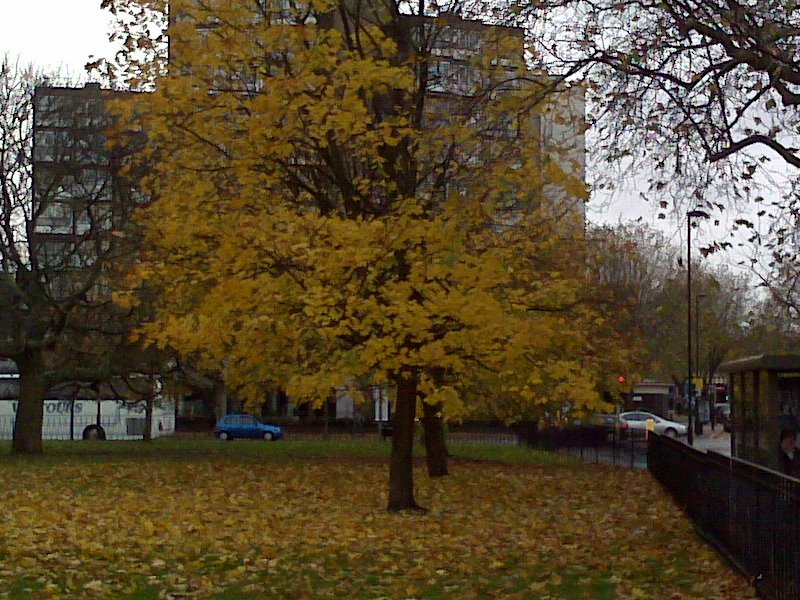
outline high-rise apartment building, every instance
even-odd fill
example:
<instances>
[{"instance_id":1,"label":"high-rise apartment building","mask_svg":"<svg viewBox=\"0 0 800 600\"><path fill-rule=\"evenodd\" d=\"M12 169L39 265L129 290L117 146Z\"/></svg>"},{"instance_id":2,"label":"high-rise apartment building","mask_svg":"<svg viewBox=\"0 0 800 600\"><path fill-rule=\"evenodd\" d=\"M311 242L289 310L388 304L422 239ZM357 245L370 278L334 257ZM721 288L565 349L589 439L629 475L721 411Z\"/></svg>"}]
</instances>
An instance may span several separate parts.
<instances>
[{"instance_id":1,"label":"high-rise apartment building","mask_svg":"<svg viewBox=\"0 0 800 600\"><path fill-rule=\"evenodd\" d=\"M80 88L38 85L34 95L33 144L33 186L31 222L31 261L35 268L46 280L53 296L65 296L79 288L90 272L99 281L96 270L101 268L100 262L112 252L112 230L123 221L140 199L135 187L119 174L130 147L109 148L107 134L111 121L105 103L115 92L101 89L100 84L88 84Z\"/></svg>"},{"instance_id":2,"label":"high-rise apartment building","mask_svg":"<svg viewBox=\"0 0 800 600\"><path fill-rule=\"evenodd\" d=\"M518 135L531 136L533 143L527 147L536 154L538 169L544 169L549 161L555 161L577 182L585 182L585 112L584 89L579 86L558 85L545 74L531 72L524 65L525 37L523 28L487 24L477 21L463 19L453 13L445 13L435 18L425 17L430 55L427 84L429 114L434 128L437 115L457 108L459 104L468 104L476 94L490 94L497 99L505 93L525 91L533 98L539 94L542 100L536 108L523 114L510 114L482 123L478 113L475 123L481 134L493 139L512 138ZM582 225L585 218L584 200L552 185L545 185L543 191L567 205ZM485 56L498 57L488 61L482 60ZM407 17L419 22L418 17Z\"/></svg>"}]
</instances>

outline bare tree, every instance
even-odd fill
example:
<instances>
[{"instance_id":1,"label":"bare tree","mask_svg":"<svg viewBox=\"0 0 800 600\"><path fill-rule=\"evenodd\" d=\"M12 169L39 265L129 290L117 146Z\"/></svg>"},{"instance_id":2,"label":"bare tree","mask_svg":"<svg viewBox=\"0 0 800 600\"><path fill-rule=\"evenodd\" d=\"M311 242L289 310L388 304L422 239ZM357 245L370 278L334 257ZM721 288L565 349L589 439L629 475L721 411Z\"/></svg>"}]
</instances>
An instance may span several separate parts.
<instances>
[{"instance_id":1,"label":"bare tree","mask_svg":"<svg viewBox=\"0 0 800 600\"><path fill-rule=\"evenodd\" d=\"M12 451L34 453L42 451L43 400L50 386L63 381L109 378L112 362L124 355L139 358L139 354L117 343L124 338L130 316L111 304L112 265L130 256L130 238L124 235L124 227L137 200L135 189L119 174L129 144L108 150L105 132L109 124L104 107L104 92L97 86L62 88L50 86L44 76L5 57L0 63L0 355L15 360L20 375L20 396Z\"/></svg>"},{"instance_id":2,"label":"bare tree","mask_svg":"<svg viewBox=\"0 0 800 600\"><path fill-rule=\"evenodd\" d=\"M517 8L513 18L529 24L534 58L553 71L580 73L588 85L596 188L615 187L635 176L649 184L642 197L659 202L657 209L663 217L670 208L682 216L686 209L700 205L709 212L734 210L731 229L750 230L761 280L786 306L798 307L798 263L796 236L798 212L797 189L800 160L800 45L800 12L792 0L549 0L510 0ZM713 241L706 250L717 251L730 246L731 239ZM761 219L763 231L758 231L756 220Z\"/></svg>"},{"instance_id":3,"label":"bare tree","mask_svg":"<svg viewBox=\"0 0 800 600\"><path fill-rule=\"evenodd\" d=\"M616 327L629 337L631 345L636 347L633 366L645 376L664 378L678 383L685 379L686 280L685 265L679 261L679 251L661 233L640 225L598 228L591 232L591 238L598 249L598 256L591 264L608 290L607 300L621 309L617 317ZM696 271L694 286L696 293L692 308L698 327L697 349L699 359L697 367L712 379L720 362L729 356L730 351L744 352L748 335L748 311L759 304L747 284L747 278L728 269L711 267L708 263L698 261L692 266ZM768 326L762 319L767 313L759 313L751 327Z\"/></svg>"},{"instance_id":4,"label":"bare tree","mask_svg":"<svg viewBox=\"0 0 800 600\"><path fill-rule=\"evenodd\" d=\"M542 60L561 70L582 67L604 85L598 90L598 118L610 113L623 118L617 125L640 130L638 139L648 139L647 151L656 151L663 143L669 147L675 169L694 152L710 163L719 162L753 147L768 148L788 164L800 168L797 140L798 106L800 102L800 52L796 44L800 25L800 15L789 0L768 0L756 3L733 0L674 0L643 2L636 0L550 0L541 4L522 1L540 20L534 30L542 34L534 38Z\"/></svg>"}]
</instances>

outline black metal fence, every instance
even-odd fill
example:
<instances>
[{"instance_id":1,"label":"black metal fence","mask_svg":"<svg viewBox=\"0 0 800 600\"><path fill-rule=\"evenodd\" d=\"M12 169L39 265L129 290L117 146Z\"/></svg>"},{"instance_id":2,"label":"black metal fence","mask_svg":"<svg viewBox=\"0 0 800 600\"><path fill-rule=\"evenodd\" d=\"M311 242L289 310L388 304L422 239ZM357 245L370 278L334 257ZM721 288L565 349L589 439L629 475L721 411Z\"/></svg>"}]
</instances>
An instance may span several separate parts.
<instances>
[{"instance_id":1,"label":"black metal fence","mask_svg":"<svg viewBox=\"0 0 800 600\"><path fill-rule=\"evenodd\" d=\"M778 600L797 600L800 596L800 481L751 463L710 452L701 452L665 436L652 435L648 447L648 466L652 473L682 506L704 536L743 573L752 579L761 597Z\"/></svg>"},{"instance_id":2,"label":"black metal fence","mask_svg":"<svg viewBox=\"0 0 800 600\"><path fill-rule=\"evenodd\" d=\"M568 453L586 462L592 462L600 464L612 464L630 468L647 469L647 441L646 432L617 430L611 430L601 427L585 427L547 428L536 431L534 435L526 437L525 442L528 446L556 452Z\"/></svg>"},{"instance_id":3,"label":"black metal fence","mask_svg":"<svg viewBox=\"0 0 800 600\"><path fill-rule=\"evenodd\" d=\"M617 465L630 468L647 469L647 444L645 432L620 430L599 426L581 426L562 428L550 427L542 428L526 426L508 426L496 424L468 424L448 427L446 434L447 443L508 446L513 445L523 445L552 452L567 453L586 462ZM285 424L287 439L326 439L334 441L356 437L375 437L389 440L391 434L385 435L392 429L385 424L368 423L357 429L342 423L332 423L326 428L320 423ZM420 443L424 432L420 426L418 433Z\"/></svg>"}]
</instances>

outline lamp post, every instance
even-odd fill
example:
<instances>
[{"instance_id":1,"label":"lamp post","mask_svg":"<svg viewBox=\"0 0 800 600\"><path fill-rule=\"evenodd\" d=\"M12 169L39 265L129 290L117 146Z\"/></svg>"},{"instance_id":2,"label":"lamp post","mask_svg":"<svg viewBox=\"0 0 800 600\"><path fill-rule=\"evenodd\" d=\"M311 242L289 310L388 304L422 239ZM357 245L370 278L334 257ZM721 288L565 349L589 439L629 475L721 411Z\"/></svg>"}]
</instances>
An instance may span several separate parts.
<instances>
[{"instance_id":1,"label":"lamp post","mask_svg":"<svg viewBox=\"0 0 800 600\"><path fill-rule=\"evenodd\" d=\"M699 293L695 295L695 368L700 376L701 373L700 368L699 351L700 342L699 331L700 331L699 327L700 299L708 296L704 293Z\"/></svg>"},{"instance_id":2,"label":"lamp post","mask_svg":"<svg viewBox=\"0 0 800 600\"><path fill-rule=\"evenodd\" d=\"M700 304L700 299L706 297L706 293L699 293L695 295L695 364L694 366L697 372L698 378L702 376L702 373L700 365L699 352L700 341L699 328ZM695 425L695 432L699 435L703 433L703 424L699 416L699 401L696 402L697 408L695 415L696 416ZM701 388L700 395L702 397L703 390Z\"/></svg>"},{"instance_id":3,"label":"lamp post","mask_svg":"<svg viewBox=\"0 0 800 600\"><path fill-rule=\"evenodd\" d=\"M687 212L687 365L688 369L687 388L687 399L689 406L688 416L687 439L689 445L693 445L693 414L692 416L693 386L692 343L692 322L691 311L692 297L691 274L691 232L692 218L708 217L708 214L704 211L696 209ZM694 409L697 422L699 420L699 406L695 403Z\"/></svg>"}]
</instances>

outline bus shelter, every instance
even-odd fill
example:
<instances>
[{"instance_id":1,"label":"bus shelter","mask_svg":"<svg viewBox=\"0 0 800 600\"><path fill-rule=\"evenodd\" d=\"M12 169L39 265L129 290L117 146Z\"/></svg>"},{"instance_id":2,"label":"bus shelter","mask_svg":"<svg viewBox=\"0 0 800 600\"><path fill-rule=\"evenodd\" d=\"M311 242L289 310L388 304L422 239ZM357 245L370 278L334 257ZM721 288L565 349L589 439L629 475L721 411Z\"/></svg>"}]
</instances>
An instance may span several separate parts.
<instances>
[{"instance_id":1,"label":"bus shelter","mask_svg":"<svg viewBox=\"0 0 800 600\"><path fill-rule=\"evenodd\" d=\"M746 357L721 363L719 370L727 375L731 409L731 455L773 468L778 468L778 448L781 430L789 429L797 433L800 426L800 354L765 354Z\"/></svg>"}]
</instances>

